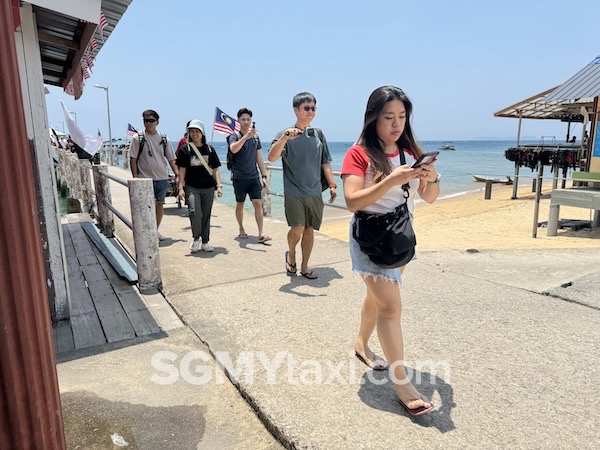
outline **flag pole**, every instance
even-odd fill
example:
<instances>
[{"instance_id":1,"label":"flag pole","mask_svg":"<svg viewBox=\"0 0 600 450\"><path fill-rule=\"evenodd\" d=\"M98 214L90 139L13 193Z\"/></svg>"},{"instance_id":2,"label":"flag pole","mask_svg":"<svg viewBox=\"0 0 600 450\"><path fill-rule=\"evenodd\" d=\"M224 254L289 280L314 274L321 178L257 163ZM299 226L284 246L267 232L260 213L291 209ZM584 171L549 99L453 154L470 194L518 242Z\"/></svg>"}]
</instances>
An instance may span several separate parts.
<instances>
[{"instance_id":1,"label":"flag pole","mask_svg":"<svg viewBox=\"0 0 600 450\"><path fill-rule=\"evenodd\" d=\"M213 126L211 132L211 146L215 147L214 146L213 144L214 134L214 129L215 119L217 111L217 107L215 107L215 111L213 117Z\"/></svg>"}]
</instances>

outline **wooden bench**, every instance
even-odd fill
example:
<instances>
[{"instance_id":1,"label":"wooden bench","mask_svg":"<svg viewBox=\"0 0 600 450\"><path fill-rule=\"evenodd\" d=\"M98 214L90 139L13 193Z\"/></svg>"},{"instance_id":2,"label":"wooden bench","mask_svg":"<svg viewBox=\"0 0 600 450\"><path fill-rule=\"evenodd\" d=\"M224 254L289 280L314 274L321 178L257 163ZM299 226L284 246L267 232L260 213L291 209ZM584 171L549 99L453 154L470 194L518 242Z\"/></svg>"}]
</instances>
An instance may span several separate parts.
<instances>
[{"instance_id":1,"label":"wooden bench","mask_svg":"<svg viewBox=\"0 0 600 450\"><path fill-rule=\"evenodd\" d=\"M587 182L593 186L553 189L551 195L551 201L547 229L547 236L556 236L558 228L559 220L560 205L576 207L595 210L594 218L592 222L592 227L600 227L600 173L588 172L574 172L572 176L574 180Z\"/></svg>"}]
</instances>

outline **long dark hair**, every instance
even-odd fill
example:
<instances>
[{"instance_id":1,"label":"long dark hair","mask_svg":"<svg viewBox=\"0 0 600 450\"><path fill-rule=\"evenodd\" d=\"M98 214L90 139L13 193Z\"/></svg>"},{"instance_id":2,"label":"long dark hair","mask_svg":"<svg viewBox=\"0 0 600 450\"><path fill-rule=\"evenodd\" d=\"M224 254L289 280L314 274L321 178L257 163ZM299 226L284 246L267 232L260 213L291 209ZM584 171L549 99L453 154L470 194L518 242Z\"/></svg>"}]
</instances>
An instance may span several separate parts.
<instances>
[{"instance_id":1,"label":"long dark hair","mask_svg":"<svg viewBox=\"0 0 600 450\"><path fill-rule=\"evenodd\" d=\"M368 100L364 118L364 123L362 131L357 142L360 145L364 148L374 168L374 182L378 182L386 176L392 171L392 167L388 157L385 153L380 140L377 134L376 125L377 119L384 107L386 103L395 100L399 100L403 102L406 112L406 121L404 131L397 141L400 150L405 149L411 150L417 158L424 152L414 138L410 122L413 107L411 102L404 92L399 88L395 86L388 85L382 86L373 91Z\"/></svg>"}]
</instances>

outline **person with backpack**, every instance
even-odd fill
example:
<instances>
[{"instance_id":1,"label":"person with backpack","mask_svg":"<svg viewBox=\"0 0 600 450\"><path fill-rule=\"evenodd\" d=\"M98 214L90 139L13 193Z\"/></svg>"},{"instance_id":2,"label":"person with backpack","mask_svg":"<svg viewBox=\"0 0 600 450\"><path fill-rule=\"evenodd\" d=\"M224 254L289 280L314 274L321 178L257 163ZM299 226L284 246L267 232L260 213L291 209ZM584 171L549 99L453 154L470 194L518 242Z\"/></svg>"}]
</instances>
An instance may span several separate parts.
<instances>
[{"instance_id":1,"label":"person with backpack","mask_svg":"<svg viewBox=\"0 0 600 450\"><path fill-rule=\"evenodd\" d=\"M180 149L177 159L177 163L181 176L179 180L178 196L182 201L185 197L189 213L193 238L190 248L191 253L195 253L201 250L207 252L213 252L214 248L210 243L210 221L214 197L214 191L217 190L218 197L222 197L223 193L219 169L221 164L215 149L206 142L204 123L199 120L190 120L188 127L188 142Z\"/></svg>"},{"instance_id":2,"label":"person with backpack","mask_svg":"<svg viewBox=\"0 0 600 450\"><path fill-rule=\"evenodd\" d=\"M154 192L156 203L156 214L157 230L160 225L163 215L165 198L167 193L169 181L169 174L167 168L167 163L170 165L175 175L175 182L178 183L179 170L175 163L176 158L171 145L166 135L158 132L159 115L155 110L147 109L142 114L145 130L142 132L138 131L132 138L130 146L130 168L134 178L149 178L153 180ZM159 233L158 236L161 241L167 238Z\"/></svg>"},{"instance_id":3,"label":"person with backpack","mask_svg":"<svg viewBox=\"0 0 600 450\"><path fill-rule=\"evenodd\" d=\"M230 171L236 199L236 208L235 213L239 228L239 238L249 238L243 225L243 214L246 195L248 195L253 205L258 229L258 242L264 244L272 239L263 232L262 188L267 188L266 166L263 160L261 143L252 120L252 111L246 108L238 110L237 116L240 127L240 131L228 136L228 167Z\"/></svg>"}]
</instances>

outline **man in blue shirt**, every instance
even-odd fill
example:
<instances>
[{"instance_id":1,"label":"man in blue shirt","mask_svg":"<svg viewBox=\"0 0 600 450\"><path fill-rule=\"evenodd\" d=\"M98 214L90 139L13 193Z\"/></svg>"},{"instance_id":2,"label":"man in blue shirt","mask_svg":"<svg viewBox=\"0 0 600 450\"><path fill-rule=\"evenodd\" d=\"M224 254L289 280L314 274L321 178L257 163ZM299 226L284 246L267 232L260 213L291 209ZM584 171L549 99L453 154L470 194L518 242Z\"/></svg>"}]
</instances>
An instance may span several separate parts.
<instances>
[{"instance_id":1,"label":"man in blue shirt","mask_svg":"<svg viewBox=\"0 0 600 450\"><path fill-rule=\"evenodd\" d=\"M248 237L243 224L243 211L246 194L250 197L255 213L255 217L258 227L258 234L259 242L264 244L272 239L263 232L262 187L267 188L267 181L266 168L262 155L262 147L252 120L252 111L246 108L238 110L237 116L240 127L240 131L228 136L229 149L233 155L231 167L232 179L236 200L236 217L239 227L239 237L244 239Z\"/></svg>"}]
</instances>

